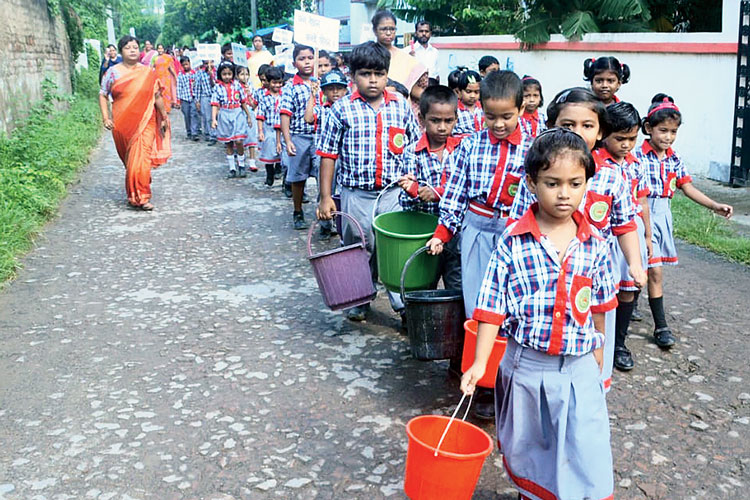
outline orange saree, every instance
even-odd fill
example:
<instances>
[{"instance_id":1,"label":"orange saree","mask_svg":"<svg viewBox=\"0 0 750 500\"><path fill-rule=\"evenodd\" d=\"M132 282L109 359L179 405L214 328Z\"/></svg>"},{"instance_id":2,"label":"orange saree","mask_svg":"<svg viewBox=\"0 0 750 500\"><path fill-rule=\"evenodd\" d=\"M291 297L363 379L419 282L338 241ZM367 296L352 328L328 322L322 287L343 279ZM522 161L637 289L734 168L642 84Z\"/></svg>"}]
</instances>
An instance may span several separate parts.
<instances>
[{"instance_id":1,"label":"orange saree","mask_svg":"<svg viewBox=\"0 0 750 500\"><path fill-rule=\"evenodd\" d=\"M175 100L174 101L176 90L176 83L169 70L171 68L173 68L173 58L167 54L158 55L154 60L154 70L159 81L163 88L162 94L167 112L169 112Z\"/></svg>"},{"instance_id":2,"label":"orange saree","mask_svg":"<svg viewBox=\"0 0 750 500\"><path fill-rule=\"evenodd\" d=\"M111 94L113 99L112 108L114 127L112 132L118 154L126 168L126 190L129 203L134 206L142 206L151 200L151 170L165 163L171 155L170 130L167 121L167 130L163 137L160 131L162 119L155 107L155 94L162 89L153 71L147 66L138 65L133 69L121 71L111 88Z\"/></svg>"}]
</instances>

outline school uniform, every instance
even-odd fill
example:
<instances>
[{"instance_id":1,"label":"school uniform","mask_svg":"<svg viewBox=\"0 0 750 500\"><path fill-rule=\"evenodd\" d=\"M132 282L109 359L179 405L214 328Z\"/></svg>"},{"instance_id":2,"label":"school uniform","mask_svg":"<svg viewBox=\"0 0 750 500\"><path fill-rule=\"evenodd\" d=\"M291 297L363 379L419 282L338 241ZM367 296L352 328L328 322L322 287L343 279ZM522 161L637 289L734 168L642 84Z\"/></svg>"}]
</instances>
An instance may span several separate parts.
<instances>
[{"instance_id":1,"label":"school uniform","mask_svg":"<svg viewBox=\"0 0 750 500\"><path fill-rule=\"evenodd\" d=\"M261 163L271 164L280 162L280 156L277 152L276 131L280 127L279 116L280 94L274 96L267 88L260 96L257 108L256 116L256 120L262 123L264 139L261 145L258 157Z\"/></svg>"},{"instance_id":2,"label":"school uniform","mask_svg":"<svg viewBox=\"0 0 750 500\"><path fill-rule=\"evenodd\" d=\"M254 108L255 109L258 104L254 101L253 92L253 88L248 84L241 84L247 96L248 102L248 106L250 113L249 118L246 122L247 126L246 137L243 143L244 147L258 147L258 132Z\"/></svg>"},{"instance_id":3,"label":"school uniform","mask_svg":"<svg viewBox=\"0 0 750 500\"><path fill-rule=\"evenodd\" d=\"M198 110L196 106L197 98L195 88L195 83L196 73L194 69L188 72L184 72L177 75L176 91L177 97L180 101L180 107L184 120L188 138L199 137L201 133L201 124Z\"/></svg>"},{"instance_id":4,"label":"school uniform","mask_svg":"<svg viewBox=\"0 0 750 500\"><path fill-rule=\"evenodd\" d=\"M230 83L218 82L215 86L212 94L211 105L219 108L217 119L217 140L223 143L238 141L244 141L247 136L247 116L241 104L247 104L247 97L240 83L233 79Z\"/></svg>"},{"instance_id":5,"label":"school uniform","mask_svg":"<svg viewBox=\"0 0 750 500\"><path fill-rule=\"evenodd\" d=\"M547 129L546 120L547 122L547 116L540 108L531 113L522 113L519 118L519 122L523 127L525 131L530 137L535 138L542 132Z\"/></svg>"},{"instance_id":6,"label":"school uniform","mask_svg":"<svg viewBox=\"0 0 750 500\"><path fill-rule=\"evenodd\" d=\"M508 214L519 182L524 175L524 160L531 143L530 138L518 127L505 139L496 139L487 129L463 139L450 158L448 179L440 205L440 220L434 235L446 244L461 230L461 240L460 247L464 302L467 317L471 317L475 306L482 277L498 238L505 228Z\"/></svg>"},{"instance_id":7,"label":"school uniform","mask_svg":"<svg viewBox=\"0 0 750 500\"><path fill-rule=\"evenodd\" d=\"M478 100L471 109L465 106L461 100L458 101L457 116L457 121L452 133L455 136L467 136L484 129L484 114L481 104Z\"/></svg>"},{"instance_id":8,"label":"school uniform","mask_svg":"<svg viewBox=\"0 0 750 500\"><path fill-rule=\"evenodd\" d=\"M383 189L401 177L406 165L413 161L414 146L420 136L419 126L408 102L385 90L382 102L376 112L357 90L333 104L330 111L325 116L317 146L317 155L339 161L337 181L341 188L341 200L342 210L356 218L364 231L366 248L369 254L373 281L377 278L376 251L371 217L376 200ZM377 214L400 210L398 190L390 189L380 198ZM356 228L345 219L342 238L344 246L360 242L360 236ZM389 299L394 310L400 311L404 308L398 293L389 292Z\"/></svg>"},{"instance_id":9,"label":"school uniform","mask_svg":"<svg viewBox=\"0 0 750 500\"><path fill-rule=\"evenodd\" d=\"M433 202L426 202L419 199L418 191L421 186L430 186L440 199L444 195L449 171L449 159L462 139L455 137L449 137L443 147L442 159L438 157L438 151L430 151L426 132L415 145L414 162L405 166L404 174L411 174L415 176L417 181L413 183L409 191L401 191L399 201L404 211L415 210L440 216L439 201ZM460 250L460 231L444 246L444 250L440 257L440 270L439 274L442 278L446 289L460 290L462 288Z\"/></svg>"},{"instance_id":10,"label":"school uniform","mask_svg":"<svg viewBox=\"0 0 750 500\"><path fill-rule=\"evenodd\" d=\"M216 130L211 127L212 117L212 107L211 102L212 90L214 83L210 73L206 70L198 70L195 75L194 86L196 102L200 103L201 126L205 140L216 139L217 135Z\"/></svg>"},{"instance_id":11,"label":"school uniform","mask_svg":"<svg viewBox=\"0 0 750 500\"><path fill-rule=\"evenodd\" d=\"M594 328L592 314L615 310L617 300L608 244L595 233L584 216L578 211L572 215L579 229L563 257L559 257L551 240L540 232L534 214L539 207L535 205L503 233L488 265L473 318L478 321L502 326L501 333L509 338L507 348L499 368L495 386L496 424L498 444L508 476L523 495L535 499L605 499L613 496L613 472L608 414L604 390L592 351L603 346L604 336Z\"/></svg>"},{"instance_id":12,"label":"school uniform","mask_svg":"<svg viewBox=\"0 0 750 500\"><path fill-rule=\"evenodd\" d=\"M688 174L680 157L671 147L667 150L664 158L660 160L647 139L640 148L636 148L635 155L644 171L649 192L648 197L652 234L653 255L648 262L648 267L657 267L665 265L678 265L678 260L673 231L673 222L671 210L671 200L677 189L688 183L692 183L692 177Z\"/></svg>"},{"instance_id":13,"label":"school uniform","mask_svg":"<svg viewBox=\"0 0 750 500\"><path fill-rule=\"evenodd\" d=\"M313 157L315 153L314 136L314 125L307 123L304 119L305 110L311 94L310 85L297 74L283 86L281 94L280 114L289 116L290 120L289 130L292 142L296 149L296 153L293 157L286 153L286 148L282 149L283 162L287 167L286 182L291 183L304 181L313 174Z\"/></svg>"},{"instance_id":14,"label":"school uniform","mask_svg":"<svg viewBox=\"0 0 750 500\"><path fill-rule=\"evenodd\" d=\"M314 124L314 143L316 146L319 141L321 132L321 128L326 116L331 110L332 103L327 101L323 97L313 108ZM319 179L321 157L315 153L313 160L313 176ZM335 165L334 174L332 178L331 187L331 195L337 194L337 181L336 181L339 163L337 159Z\"/></svg>"}]
</instances>

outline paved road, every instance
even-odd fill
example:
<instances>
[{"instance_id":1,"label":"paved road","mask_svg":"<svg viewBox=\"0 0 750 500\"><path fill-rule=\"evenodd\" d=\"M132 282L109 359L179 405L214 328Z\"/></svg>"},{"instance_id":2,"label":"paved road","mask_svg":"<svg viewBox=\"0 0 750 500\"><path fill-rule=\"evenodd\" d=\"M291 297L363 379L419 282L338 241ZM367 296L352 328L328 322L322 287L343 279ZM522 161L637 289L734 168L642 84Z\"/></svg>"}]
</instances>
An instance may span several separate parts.
<instances>
[{"instance_id":1,"label":"paved road","mask_svg":"<svg viewBox=\"0 0 750 500\"><path fill-rule=\"evenodd\" d=\"M125 207L122 171L110 138L106 136L60 211L62 215L45 230L15 282L0 292L0 499L110 499L401 498L406 444L404 425L412 416L429 413L449 414L458 399L457 382L448 376L446 362L423 363L411 359L406 338L396 329L399 323L381 296L370 321L354 325L324 308L305 256L304 234L291 230L290 204L277 189L265 189L260 173L245 180L224 180L224 157L219 148L175 139L173 160L154 174L155 212L146 214ZM617 498L738 498L746 495L750 462L750 408L748 326L750 322L750 271L691 247L680 246L682 266L667 273L668 311L681 343L670 352L662 352L648 339L650 324L634 325L631 342L638 367L629 375L618 375L610 398ZM486 462L475 499L515 499L495 451Z\"/></svg>"}]
</instances>

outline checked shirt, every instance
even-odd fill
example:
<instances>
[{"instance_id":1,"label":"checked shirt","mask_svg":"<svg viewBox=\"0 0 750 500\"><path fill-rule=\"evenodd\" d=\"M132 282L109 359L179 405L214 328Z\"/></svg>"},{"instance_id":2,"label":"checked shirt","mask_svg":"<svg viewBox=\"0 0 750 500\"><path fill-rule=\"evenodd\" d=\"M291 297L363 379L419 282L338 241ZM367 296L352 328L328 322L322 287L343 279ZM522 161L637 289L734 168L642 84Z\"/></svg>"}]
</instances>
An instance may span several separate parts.
<instances>
[{"instance_id":1,"label":"checked shirt","mask_svg":"<svg viewBox=\"0 0 750 500\"><path fill-rule=\"evenodd\" d=\"M195 86L196 74L195 70L191 70L190 72L186 72L180 73L177 77L176 88L177 94L177 98L183 101L193 102L196 98Z\"/></svg>"},{"instance_id":2,"label":"checked shirt","mask_svg":"<svg viewBox=\"0 0 750 500\"><path fill-rule=\"evenodd\" d=\"M646 175L646 181L649 192L649 197L658 198L672 198L677 188L687 183L692 182L692 178L687 172L682 161L680 156L670 148L666 152L664 159L659 160L657 155L648 141L644 141L641 147L635 149L635 156L639 160Z\"/></svg>"},{"instance_id":3,"label":"checked shirt","mask_svg":"<svg viewBox=\"0 0 750 500\"><path fill-rule=\"evenodd\" d=\"M472 109L467 108L459 99L458 103L457 114L457 121L452 133L455 136L463 136L470 135L476 132L483 130L484 126L484 115L483 110L479 101L477 101Z\"/></svg>"},{"instance_id":4,"label":"checked shirt","mask_svg":"<svg viewBox=\"0 0 750 500\"><path fill-rule=\"evenodd\" d=\"M219 107L223 109L231 109L241 107L242 103L247 103L247 97L240 83L233 79L230 83L218 82L214 87L211 100L211 105Z\"/></svg>"},{"instance_id":5,"label":"checked shirt","mask_svg":"<svg viewBox=\"0 0 750 500\"><path fill-rule=\"evenodd\" d=\"M439 202L426 202L419 199L418 194L418 187L428 185L432 187L440 199L444 195L448 174L448 168L449 159L460 142L459 138L449 136L443 148L442 161L438 156L437 151L430 151L428 138L425 132L416 144L414 156L415 161L406 166L404 174L412 174L417 178L417 182L412 184L412 188L408 192L402 191L399 198L400 204L404 210L414 210L439 215Z\"/></svg>"},{"instance_id":6,"label":"checked shirt","mask_svg":"<svg viewBox=\"0 0 750 500\"><path fill-rule=\"evenodd\" d=\"M297 135L312 135L314 132L314 125L306 123L304 119L306 106L311 94L311 88L299 75L295 75L282 89L281 95L280 114L284 114L290 116L290 134Z\"/></svg>"}]
</instances>

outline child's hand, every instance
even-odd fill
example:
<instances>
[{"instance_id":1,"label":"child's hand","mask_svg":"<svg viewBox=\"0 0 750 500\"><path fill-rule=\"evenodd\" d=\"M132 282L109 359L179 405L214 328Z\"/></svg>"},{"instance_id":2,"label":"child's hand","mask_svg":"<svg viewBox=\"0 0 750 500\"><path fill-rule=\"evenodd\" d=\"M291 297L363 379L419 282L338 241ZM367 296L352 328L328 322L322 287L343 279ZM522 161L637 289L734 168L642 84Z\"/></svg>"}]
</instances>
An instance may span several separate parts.
<instances>
[{"instance_id":1,"label":"child's hand","mask_svg":"<svg viewBox=\"0 0 750 500\"><path fill-rule=\"evenodd\" d=\"M336 210L336 206L334 201L331 196L320 199L319 205L316 211L317 218L321 220L330 220L332 217L331 211L332 212Z\"/></svg>"},{"instance_id":2,"label":"child's hand","mask_svg":"<svg viewBox=\"0 0 750 500\"><path fill-rule=\"evenodd\" d=\"M264 133L261 129L258 134L258 140L259 144L261 143L265 140Z\"/></svg>"},{"instance_id":3,"label":"child's hand","mask_svg":"<svg viewBox=\"0 0 750 500\"><path fill-rule=\"evenodd\" d=\"M436 202L440 199L434 190L434 189L428 186L420 186L418 190L418 195L421 200L427 202Z\"/></svg>"},{"instance_id":4,"label":"child's hand","mask_svg":"<svg viewBox=\"0 0 750 500\"><path fill-rule=\"evenodd\" d=\"M181 103L179 102L175 102L174 104L173 102L173 107L176 109L180 109L181 107Z\"/></svg>"},{"instance_id":5,"label":"child's hand","mask_svg":"<svg viewBox=\"0 0 750 500\"><path fill-rule=\"evenodd\" d=\"M475 362L463 375L461 378L460 388L463 393L471 396L475 392L476 385L480 379L484 376L486 369L486 365L484 366Z\"/></svg>"},{"instance_id":6,"label":"child's hand","mask_svg":"<svg viewBox=\"0 0 750 500\"><path fill-rule=\"evenodd\" d=\"M113 120L109 118L105 118L103 121L103 125L105 129L109 130L113 130L114 126L114 124Z\"/></svg>"},{"instance_id":7,"label":"child's hand","mask_svg":"<svg viewBox=\"0 0 750 500\"><path fill-rule=\"evenodd\" d=\"M292 141L290 141L286 144L287 154L290 156L296 156L296 148Z\"/></svg>"},{"instance_id":8,"label":"child's hand","mask_svg":"<svg viewBox=\"0 0 750 500\"><path fill-rule=\"evenodd\" d=\"M277 154L281 154L282 148L282 143L277 141L276 146L276 152Z\"/></svg>"},{"instance_id":9,"label":"child's hand","mask_svg":"<svg viewBox=\"0 0 750 500\"><path fill-rule=\"evenodd\" d=\"M647 274L641 267L639 263L638 266L629 268L629 274L633 277L635 284L638 288L643 288L647 283Z\"/></svg>"},{"instance_id":10,"label":"child's hand","mask_svg":"<svg viewBox=\"0 0 750 500\"><path fill-rule=\"evenodd\" d=\"M646 245L647 251L647 258L650 259L653 257L653 244L651 239L651 235L646 235L645 238Z\"/></svg>"},{"instance_id":11,"label":"child's hand","mask_svg":"<svg viewBox=\"0 0 750 500\"><path fill-rule=\"evenodd\" d=\"M199 113L201 110L200 102L198 101L196 101L196 108Z\"/></svg>"},{"instance_id":12,"label":"child's hand","mask_svg":"<svg viewBox=\"0 0 750 500\"><path fill-rule=\"evenodd\" d=\"M603 347L602 347L595 349L593 352L594 357L597 364L601 373L603 369Z\"/></svg>"},{"instance_id":13,"label":"child's hand","mask_svg":"<svg viewBox=\"0 0 750 500\"><path fill-rule=\"evenodd\" d=\"M426 246L429 247L428 253L432 255L438 255L443 252L444 243L438 238L434 237L427 242Z\"/></svg>"},{"instance_id":14,"label":"child's hand","mask_svg":"<svg viewBox=\"0 0 750 500\"><path fill-rule=\"evenodd\" d=\"M407 174L403 176L398 180L399 187L400 186L403 190L408 191L411 187L411 186L416 179L414 175L412 174Z\"/></svg>"},{"instance_id":15,"label":"child's hand","mask_svg":"<svg viewBox=\"0 0 750 500\"><path fill-rule=\"evenodd\" d=\"M317 97L320 91L320 85L319 81L315 80L317 81L312 81L310 82L311 94L312 95L317 99Z\"/></svg>"},{"instance_id":16,"label":"child's hand","mask_svg":"<svg viewBox=\"0 0 750 500\"><path fill-rule=\"evenodd\" d=\"M730 205L720 203L716 203L713 208L713 211L717 214L728 219L732 218L733 212L733 207Z\"/></svg>"},{"instance_id":17,"label":"child's hand","mask_svg":"<svg viewBox=\"0 0 750 500\"><path fill-rule=\"evenodd\" d=\"M212 120L211 128L216 129L218 125L217 120L213 119L215 120Z\"/></svg>"}]
</instances>

